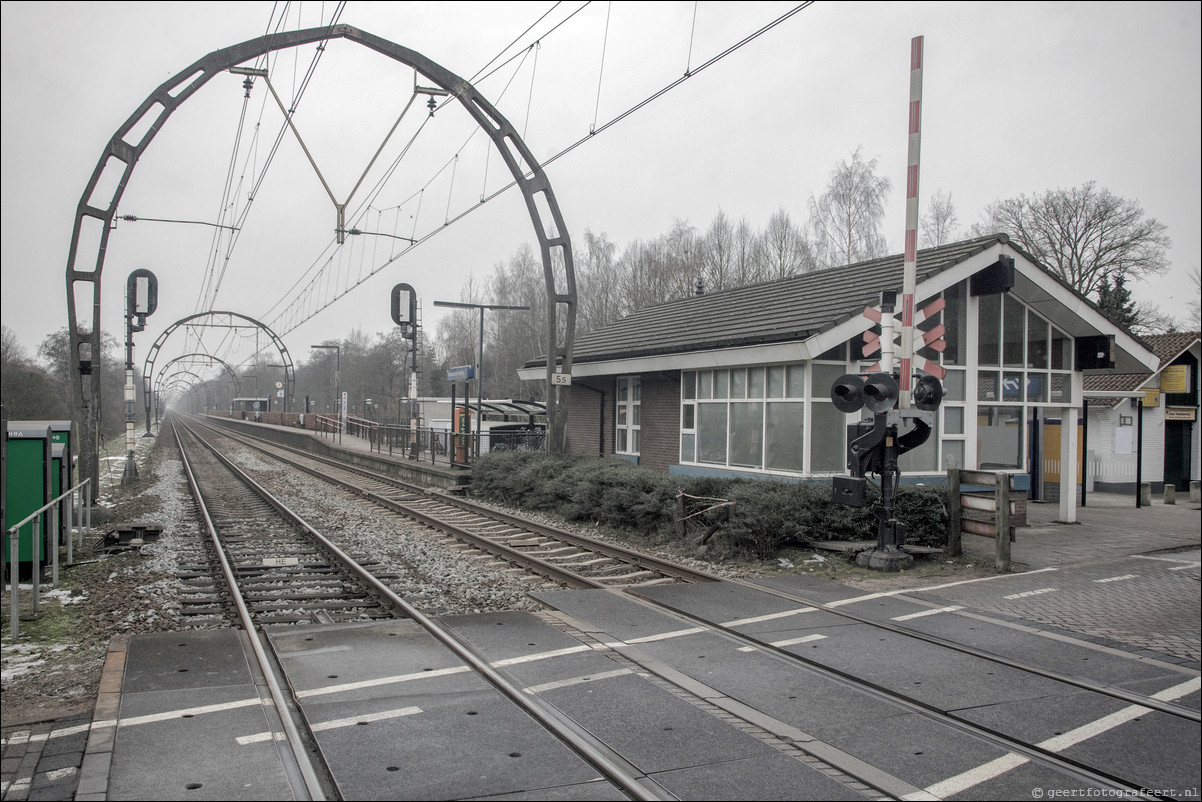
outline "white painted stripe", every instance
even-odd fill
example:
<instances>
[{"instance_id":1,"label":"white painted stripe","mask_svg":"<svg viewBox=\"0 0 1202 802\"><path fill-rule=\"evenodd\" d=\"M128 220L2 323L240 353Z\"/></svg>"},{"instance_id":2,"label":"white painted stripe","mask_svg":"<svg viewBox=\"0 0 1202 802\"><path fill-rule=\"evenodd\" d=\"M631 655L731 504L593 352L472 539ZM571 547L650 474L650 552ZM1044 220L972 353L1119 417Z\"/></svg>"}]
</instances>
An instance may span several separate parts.
<instances>
[{"instance_id":1,"label":"white painted stripe","mask_svg":"<svg viewBox=\"0 0 1202 802\"><path fill-rule=\"evenodd\" d=\"M108 720L93 722L90 729L117 726L133 726L151 723L236 709L264 704L259 697L252 698L219 704L182 709L115 720Z\"/></svg>"},{"instance_id":2,"label":"white painted stripe","mask_svg":"<svg viewBox=\"0 0 1202 802\"><path fill-rule=\"evenodd\" d=\"M1027 762L1027 758L1012 753L971 770L929 786L924 790L938 798L944 798L964 791L971 787L996 777ZM1046 740L1037 745L1050 751L1058 752L1110 730L1152 710L1139 705L1132 705L1099 720ZM1165 702L1174 701L1202 689L1202 677L1196 677L1154 694L1150 698ZM914 795L906 795L903 800L922 798Z\"/></svg>"},{"instance_id":3,"label":"white painted stripe","mask_svg":"<svg viewBox=\"0 0 1202 802\"><path fill-rule=\"evenodd\" d=\"M627 640L626 643L631 644L655 642L700 633L708 632L709 630L699 627L669 632Z\"/></svg>"},{"instance_id":4,"label":"white painted stripe","mask_svg":"<svg viewBox=\"0 0 1202 802\"><path fill-rule=\"evenodd\" d=\"M804 607L776 613L728 621L720 625L726 627L733 627L779 619L805 613L811 612L817 609L813 607Z\"/></svg>"},{"instance_id":5,"label":"white painted stripe","mask_svg":"<svg viewBox=\"0 0 1202 802\"><path fill-rule=\"evenodd\" d=\"M1055 752L1060 752L1070 747L1113 729L1144 714L1151 712L1149 708L1137 705L1132 705L1115 712L1095 721L1041 742L1036 746Z\"/></svg>"},{"instance_id":6,"label":"white painted stripe","mask_svg":"<svg viewBox=\"0 0 1202 802\"><path fill-rule=\"evenodd\" d=\"M952 612L964 609L963 606L949 606L947 607L932 609L923 611L895 617L890 620L896 621L906 621L947 612Z\"/></svg>"},{"instance_id":7,"label":"white painted stripe","mask_svg":"<svg viewBox=\"0 0 1202 802\"><path fill-rule=\"evenodd\" d=\"M580 646L570 647L564 649L538 653L491 662L490 665L494 667L503 667L522 664L585 652L593 650L588 645L578 645Z\"/></svg>"},{"instance_id":8,"label":"white painted stripe","mask_svg":"<svg viewBox=\"0 0 1202 802\"><path fill-rule=\"evenodd\" d=\"M1140 559L1169 562L1178 563L1185 563L1178 568L1168 569L1171 570L1180 570L1185 568L1202 566L1202 563L1194 560L1185 560L1172 558L1163 556L1141 555L1131 555L1136 558Z\"/></svg>"},{"instance_id":9,"label":"white painted stripe","mask_svg":"<svg viewBox=\"0 0 1202 802\"><path fill-rule=\"evenodd\" d=\"M773 647L784 647L817 640L826 639L827 636L819 634L812 634L807 636L770 642Z\"/></svg>"},{"instance_id":10,"label":"white painted stripe","mask_svg":"<svg viewBox=\"0 0 1202 802\"><path fill-rule=\"evenodd\" d=\"M1189 695L1202 689L1202 677L1195 677L1185 682L1151 695L1150 698L1160 701L1174 701Z\"/></svg>"},{"instance_id":11,"label":"white painted stripe","mask_svg":"<svg viewBox=\"0 0 1202 802\"><path fill-rule=\"evenodd\" d=\"M586 683L609 678L631 674L629 669L622 668L615 670L550 682L524 688L524 692L532 695L547 691Z\"/></svg>"},{"instance_id":12,"label":"white painted stripe","mask_svg":"<svg viewBox=\"0 0 1202 802\"><path fill-rule=\"evenodd\" d=\"M269 732L263 732L252 735L237 737L234 741L239 745L246 745L273 740L282 742L285 738L284 733L280 732L275 733Z\"/></svg>"},{"instance_id":13,"label":"white painted stripe","mask_svg":"<svg viewBox=\"0 0 1202 802\"><path fill-rule=\"evenodd\" d=\"M923 790L939 799L944 799L999 776L1028 762L1026 758L1012 752L1001 757L963 773L934 784ZM902 799L912 799L911 794Z\"/></svg>"},{"instance_id":14,"label":"white painted stripe","mask_svg":"<svg viewBox=\"0 0 1202 802\"><path fill-rule=\"evenodd\" d=\"M296 698L304 698L327 695L403 682L440 677L463 673L470 671L467 665L387 677L310 689L295 692Z\"/></svg>"},{"instance_id":15,"label":"white painted stripe","mask_svg":"<svg viewBox=\"0 0 1202 802\"><path fill-rule=\"evenodd\" d=\"M1022 592L1010 595L1004 596L1003 599L1010 600L1045 594L1058 591L1058 588L1044 588Z\"/></svg>"},{"instance_id":16,"label":"white painted stripe","mask_svg":"<svg viewBox=\"0 0 1202 802\"><path fill-rule=\"evenodd\" d=\"M1184 565L1176 566L1168 568L1167 570L1172 571L1176 571L1192 569L1196 569L1202 567L1202 563L1195 562Z\"/></svg>"},{"instance_id":17,"label":"white painted stripe","mask_svg":"<svg viewBox=\"0 0 1202 802\"><path fill-rule=\"evenodd\" d=\"M318 654L349 651L354 647L347 645L332 646L310 649L281 654L280 658L287 658L306 657Z\"/></svg>"},{"instance_id":18,"label":"white painted stripe","mask_svg":"<svg viewBox=\"0 0 1202 802\"><path fill-rule=\"evenodd\" d=\"M1136 578L1140 575L1132 574L1126 574L1128 575L1123 575L1094 580L1092 581L1096 583L1108 583L1127 580Z\"/></svg>"},{"instance_id":19,"label":"white painted stripe","mask_svg":"<svg viewBox=\"0 0 1202 802\"><path fill-rule=\"evenodd\" d=\"M318 732L359 725L360 723L382 721L413 715L423 712L421 708L414 706L390 710L365 715L348 717L332 720L311 725L311 731Z\"/></svg>"},{"instance_id":20,"label":"white painted stripe","mask_svg":"<svg viewBox=\"0 0 1202 802\"><path fill-rule=\"evenodd\" d=\"M918 588L914 588L868 594L861 596L824 603L826 607L837 607L869 600L907 594L934 591L957 586L1001 579L1014 578L1011 574L996 575ZM1023 576L1056 571L1060 569L1053 567L1024 572Z\"/></svg>"}]
</instances>

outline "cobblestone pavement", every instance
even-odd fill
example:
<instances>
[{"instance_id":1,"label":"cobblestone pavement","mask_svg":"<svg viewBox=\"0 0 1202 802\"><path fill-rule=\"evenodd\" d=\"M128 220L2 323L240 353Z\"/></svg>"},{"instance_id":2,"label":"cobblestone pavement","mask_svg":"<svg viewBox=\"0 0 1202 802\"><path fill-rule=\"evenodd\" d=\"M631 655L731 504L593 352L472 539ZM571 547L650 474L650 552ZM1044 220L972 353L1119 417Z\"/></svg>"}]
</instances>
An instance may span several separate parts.
<instances>
[{"instance_id":1,"label":"cobblestone pavement","mask_svg":"<svg viewBox=\"0 0 1202 802\"><path fill-rule=\"evenodd\" d=\"M957 604L1051 626L1067 632L1111 642L1163 658L1166 654L1194 666L1202 662L1199 622L1202 618L1202 595L1200 591L1202 551L1154 556L1138 556L1018 575L994 581L948 587L933 591L938 597Z\"/></svg>"}]
</instances>

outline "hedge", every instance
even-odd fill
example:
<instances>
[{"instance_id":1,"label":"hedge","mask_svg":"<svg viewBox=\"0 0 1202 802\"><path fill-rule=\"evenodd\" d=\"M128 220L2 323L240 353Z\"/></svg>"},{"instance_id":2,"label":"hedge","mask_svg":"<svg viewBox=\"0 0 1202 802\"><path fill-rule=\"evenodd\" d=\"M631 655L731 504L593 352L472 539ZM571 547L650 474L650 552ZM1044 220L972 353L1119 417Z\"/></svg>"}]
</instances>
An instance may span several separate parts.
<instances>
[{"instance_id":1,"label":"hedge","mask_svg":"<svg viewBox=\"0 0 1202 802\"><path fill-rule=\"evenodd\" d=\"M483 455L473 466L472 496L525 510L551 513L568 521L588 523L657 543L681 540L677 519L677 495L735 501L733 515L712 539L714 557L753 555L762 559L772 559L780 549L810 541L875 539L878 521L872 510L880 494L870 483L864 508L851 508L831 502L830 481L786 482L764 480L674 476L638 467L621 459L572 457L533 452L506 451ZM940 547L946 542L947 518L944 489L938 487L904 486L897 496L897 518L907 526L907 543ZM716 517L712 514L692 519L684 537L697 543L702 532Z\"/></svg>"}]
</instances>

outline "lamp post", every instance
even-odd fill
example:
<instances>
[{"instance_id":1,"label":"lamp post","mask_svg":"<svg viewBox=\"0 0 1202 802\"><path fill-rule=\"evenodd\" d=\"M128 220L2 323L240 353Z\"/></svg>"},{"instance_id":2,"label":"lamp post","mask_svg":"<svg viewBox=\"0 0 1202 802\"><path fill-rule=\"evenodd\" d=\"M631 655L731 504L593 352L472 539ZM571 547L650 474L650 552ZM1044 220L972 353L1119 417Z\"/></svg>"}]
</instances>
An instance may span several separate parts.
<instances>
[{"instance_id":1,"label":"lamp post","mask_svg":"<svg viewBox=\"0 0 1202 802\"><path fill-rule=\"evenodd\" d=\"M336 393L336 397L335 401L338 412L339 428L339 443L341 439L342 430L345 426L346 414L345 406L342 402L340 384L340 346L334 345L319 344L309 346L314 349L331 349L336 351L336 370L335 375Z\"/></svg>"},{"instance_id":2,"label":"lamp post","mask_svg":"<svg viewBox=\"0 0 1202 802\"><path fill-rule=\"evenodd\" d=\"M477 401L476 439L475 448L476 456L479 455L482 414L483 360L484 328L485 310L512 311L529 311L530 306L523 306L442 301L434 301L434 306L458 308L478 309L480 313L479 338L479 351L477 357L476 372L478 396Z\"/></svg>"}]
</instances>

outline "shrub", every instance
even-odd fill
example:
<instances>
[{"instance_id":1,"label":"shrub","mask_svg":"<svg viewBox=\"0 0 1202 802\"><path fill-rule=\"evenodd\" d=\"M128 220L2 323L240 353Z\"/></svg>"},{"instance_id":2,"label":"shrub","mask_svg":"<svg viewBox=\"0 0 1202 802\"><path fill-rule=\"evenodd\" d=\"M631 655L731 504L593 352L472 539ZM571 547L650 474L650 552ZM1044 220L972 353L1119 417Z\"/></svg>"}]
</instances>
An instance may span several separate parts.
<instances>
[{"instance_id":1,"label":"shrub","mask_svg":"<svg viewBox=\"0 0 1202 802\"><path fill-rule=\"evenodd\" d=\"M663 541L680 539L676 516L676 497L681 492L694 497L728 499L735 502L731 518L707 544L712 556L753 556L771 560L782 547L815 541L875 539L878 524L873 509L880 492L869 483L864 508L851 508L832 502L829 481L787 482L721 478L671 476L612 458L581 458L526 452L500 452L484 455L474 464L472 494L521 508L555 513L566 520L591 522L605 527ZM939 487L905 487L897 495L897 516L906 526L908 543L937 546L945 544L947 521L944 493ZM714 514L691 520L684 537L695 542L715 519Z\"/></svg>"}]
</instances>

